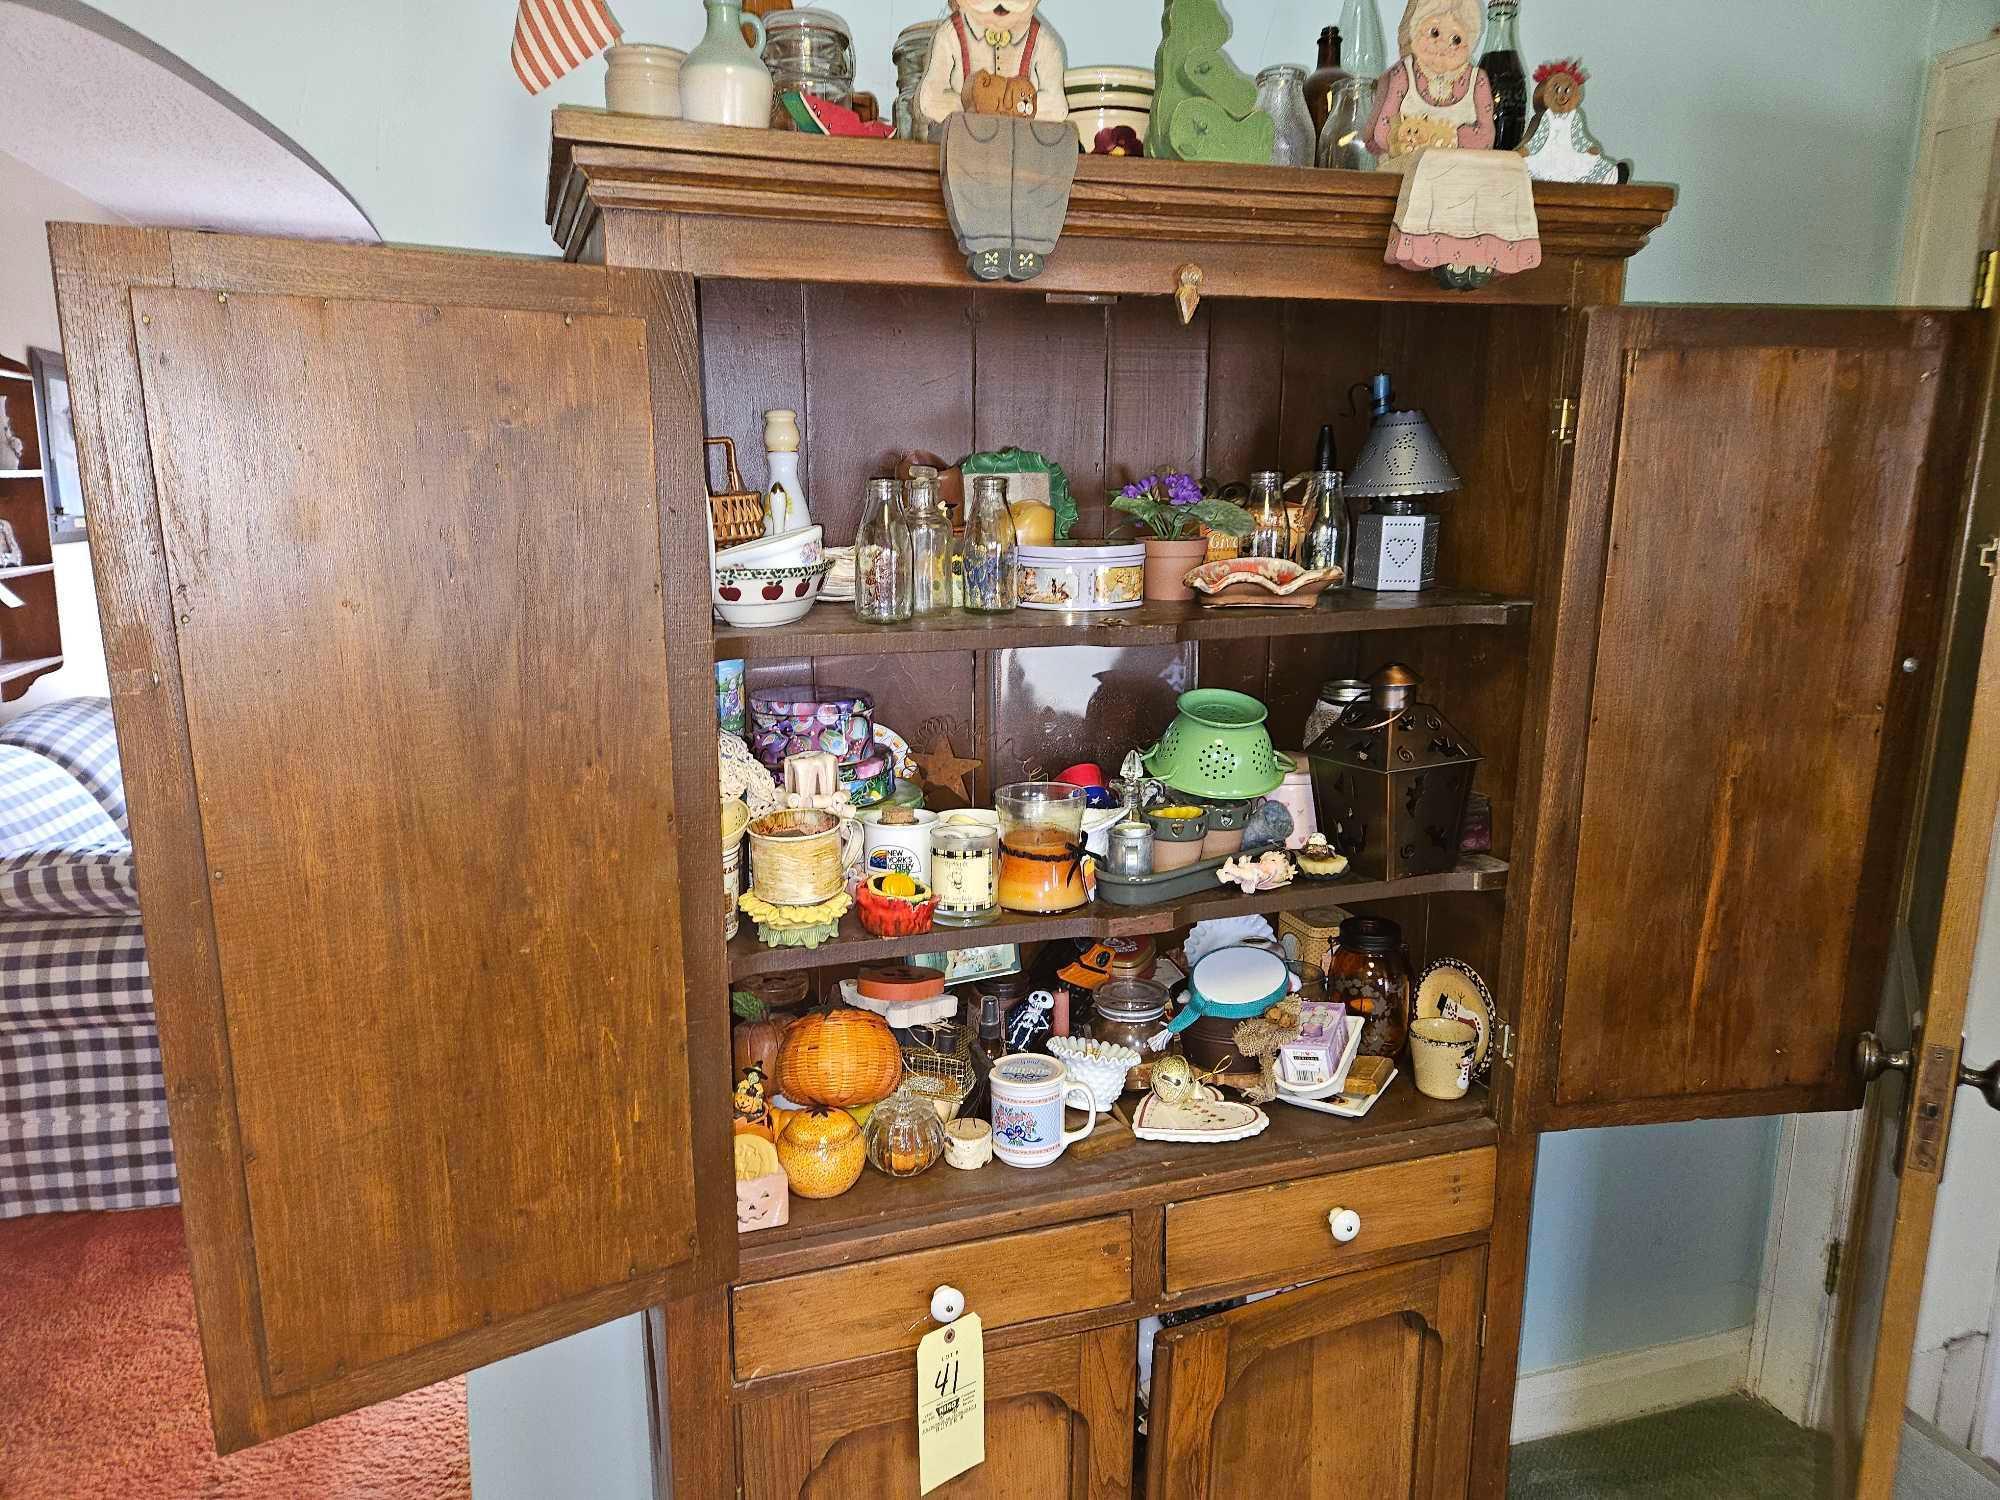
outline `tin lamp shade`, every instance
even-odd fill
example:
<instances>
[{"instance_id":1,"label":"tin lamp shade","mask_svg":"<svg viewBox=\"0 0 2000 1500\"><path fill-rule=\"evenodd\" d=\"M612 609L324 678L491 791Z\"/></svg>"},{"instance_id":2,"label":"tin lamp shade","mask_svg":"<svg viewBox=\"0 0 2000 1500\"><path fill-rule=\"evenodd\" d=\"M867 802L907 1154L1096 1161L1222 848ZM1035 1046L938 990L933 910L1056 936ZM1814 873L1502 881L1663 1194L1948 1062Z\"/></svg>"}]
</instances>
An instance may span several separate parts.
<instances>
[{"instance_id":1,"label":"tin lamp shade","mask_svg":"<svg viewBox=\"0 0 2000 1500\"><path fill-rule=\"evenodd\" d=\"M1345 478L1345 494L1365 498L1402 498L1452 492L1460 489L1463 482L1423 413L1417 410L1388 411L1373 423L1358 460Z\"/></svg>"},{"instance_id":2,"label":"tin lamp shade","mask_svg":"<svg viewBox=\"0 0 2000 1500\"><path fill-rule=\"evenodd\" d=\"M1391 880L1452 870L1458 859L1461 830L1480 752L1431 705L1413 699L1420 680L1406 668L1394 663L1374 675L1372 697L1351 703L1307 750L1322 831L1350 863L1350 873L1363 879Z\"/></svg>"}]
</instances>

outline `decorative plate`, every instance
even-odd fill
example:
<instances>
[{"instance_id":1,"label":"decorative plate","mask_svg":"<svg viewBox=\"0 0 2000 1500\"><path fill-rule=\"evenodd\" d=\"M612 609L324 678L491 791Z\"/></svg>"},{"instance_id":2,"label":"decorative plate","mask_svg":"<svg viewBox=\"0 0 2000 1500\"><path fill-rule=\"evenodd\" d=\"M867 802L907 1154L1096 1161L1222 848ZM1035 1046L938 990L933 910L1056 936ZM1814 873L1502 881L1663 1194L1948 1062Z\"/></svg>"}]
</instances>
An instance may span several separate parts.
<instances>
[{"instance_id":1,"label":"decorative plate","mask_svg":"<svg viewBox=\"0 0 2000 1500\"><path fill-rule=\"evenodd\" d=\"M1489 1056L1494 1028L1492 995L1478 973L1463 961L1440 958L1425 968L1420 976L1415 999L1415 1019L1440 1017L1470 1024L1477 1031L1472 1069L1475 1078L1484 1076L1490 1064Z\"/></svg>"},{"instance_id":2,"label":"decorative plate","mask_svg":"<svg viewBox=\"0 0 2000 1500\"><path fill-rule=\"evenodd\" d=\"M1178 1105L1166 1105L1155 1093L1142 1099L1131 1117L1133 1133L1138 1139L1192 1143L1220 1143L1249 1138L1261 1133L1270 1123L1269 1116L1261 1109L1246 1103L1224 1100L1212 1086L1204 1086L1202 1095Z\"/></svg>"},{"instance_id":3,"label":"decorative plate","mask_svg":"<svg viewBox=\"0 0 2000 1500\"><path fill-rule=\"evenodd\" d=\"M1215 606L1284 607L1313 607L1320 593L1340 580L1342 573L1338 567L1310 570L1288 559L1238 558L1203 563L1186 574L1183 582L1200 596L1201 604Z\"/></svg>"},{"instance_id":4,"label":"decorative plate","mask_svg":"<svg viewBox=\"0 0 2000 1500\"><path fill-rule=\"evenodd\" d=\"M875 748L888 756L893 766L895 778L911 782L920 782L920 775L910 745L899 733L878 722L873 725L873 739Z\"/></svg>"}]
</instances>

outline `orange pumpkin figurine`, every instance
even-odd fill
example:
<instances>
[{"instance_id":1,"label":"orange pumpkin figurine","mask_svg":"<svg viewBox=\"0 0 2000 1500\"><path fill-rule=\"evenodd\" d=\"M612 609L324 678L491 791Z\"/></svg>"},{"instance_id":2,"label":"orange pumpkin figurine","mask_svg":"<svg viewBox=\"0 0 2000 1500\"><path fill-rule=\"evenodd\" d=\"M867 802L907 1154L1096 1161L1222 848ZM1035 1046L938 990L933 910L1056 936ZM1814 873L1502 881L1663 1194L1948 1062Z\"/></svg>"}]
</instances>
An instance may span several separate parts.
<instances>
[{"instance_id":1,"label":"orange pumpkin figurine","mask_svg":"<svg viewBox=\"0 0 2000 1500\"><path fill-rule=\"evenodd\" d=\"M838 1007L802 1016L788 1028L777 1058L778 1090L792 1103L848 1109L871 1105L887 1097L902 1079L902 1056L890 1026L880 1015L850 1007Z\"/></svg>"},{"instance_id":2,"label":"orange pumpkin figurine","mask_svg":"<svg viewBox=\"0 0 2000 1500\"><path fill-rule=\"evenodd\" d=\"M862 1131L851 1116L841 1109L816 1108L793 1118L777 1142L777 1155L794 1193L806 1198L825 1199L840 1196L857 1182L867 1158Z\"/></svg>"}]
</instances>

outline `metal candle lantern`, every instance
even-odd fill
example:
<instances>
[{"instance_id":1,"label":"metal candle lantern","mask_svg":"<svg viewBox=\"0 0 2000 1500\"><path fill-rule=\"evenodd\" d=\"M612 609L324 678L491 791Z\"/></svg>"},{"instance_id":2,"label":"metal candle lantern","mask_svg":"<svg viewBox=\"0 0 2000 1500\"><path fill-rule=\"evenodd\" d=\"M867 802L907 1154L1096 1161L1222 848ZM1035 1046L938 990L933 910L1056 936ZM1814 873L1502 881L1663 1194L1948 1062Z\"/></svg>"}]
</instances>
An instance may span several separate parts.
<instances>
[{"instance_id":1,"label":"metal candle lantern","mask_svg":"<svg viewBox=\"0 0 2000 1500\"><path fill-rule=\"evenodd\" d=\"M1346 479L1346 495L1372 501L1369 511L1357 517L1354 530L1352 586L1379 591L1414 591L1434 586L1441 518L1429 513L1424 496L1454 492L1463 486L1460 478L1422 411L1379 410L1355 467ZM1378 387L1386 387L1386 379L1377 376ZM1386 408L1385 388L1379 400Z\"/></svg>"},{"instance_id":2,"label":"metal candle lantern","mask_svg":"<svg viewBox=\"0 0 2000 1500\"><path fill-rule=\"evenodd\" d=\"M1432 705L1414 700L1420 678L1401 664L1389 664L1371 677L1371 697L1350 704L1308 750L1321 827L1336 849L1350 859L1350 873L1366 879L1389 880L1450 870L1458 859L1461 830L1476 767L1482 756Z\"/></svg>"}]
</instances>

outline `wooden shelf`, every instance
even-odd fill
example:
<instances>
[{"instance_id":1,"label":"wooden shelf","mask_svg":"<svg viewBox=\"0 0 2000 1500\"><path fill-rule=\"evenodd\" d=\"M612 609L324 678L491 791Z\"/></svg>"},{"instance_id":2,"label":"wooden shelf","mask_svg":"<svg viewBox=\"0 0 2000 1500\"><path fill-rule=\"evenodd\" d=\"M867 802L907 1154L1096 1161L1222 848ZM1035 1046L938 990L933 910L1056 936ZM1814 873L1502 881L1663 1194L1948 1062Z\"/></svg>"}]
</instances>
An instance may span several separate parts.
<instances>
[{"instance_id":1,"label":"wooden shelf","mask_svg":"<svg viewBox=\"0 0 2000 1500\"><path fill-rule=\"evenodd\" d=\"M820 604L798 624L762 630L715 625L715 659L795 659L803 657L977 651L1072 645L1127 647L1176 644L1201 640L1286 637L1458 625L1502 625L1514 611L1529 608L1529 600L1463 590L1392 593L1345 590L1324 597L1315 609L1206 608L1194 603L1149 602L1136 609L1086 614L1022 610L1003 615L948 614L900 625L872 625L856 619L851 604Z\"/></svg>"},{"instance_id":2,"label":"wooden shelf","mask_svg":"<svg viewBox=\"0 0 2000 1500\"><path fill-rule=\"evenodd\" d=\"M1003 1230L1029 1214L1039 1223L1168 1201L1198 1181L1204 1193L1489 1144L1494 1138L1486 1088L1476 1087L1460 1101L1435 1101L1415 1092L1407 1066L1382 1100L1361 1120L1347 1120L1277 1103L1265 1107L1272 1123L1259 1136L1218 1148L1141 1141L1096 1155L1072 1151L1044 1169L1018 1170L997 1161L978 1171L959 1171L940 1164L916 1179L893 1179L870 1167L847 1193L827 1201L793 1196L788 1224L740 1240L741 1282L855 1260L876 1252L868 1237L894 1234L901 1249L935 1238L957 1240ZM1000 1223L973 1229L971 1222L990 1215ZM1080 1128L1083 1115L1072 1111L1071 1122Z\"/></svg>"},{"instance_id":3,"label":"wooden shelf","mask_svg":"<svg viewBox=\"0 0 2000 1500\"><path fill-rule=\"evenodd\" d=\"M1161 934L1208 919L1447 892L1496 891L1506 886L1507 863L1487 855L1467 854L1452 871L1394 881L1343 880L1328 882L1297 881L1288 887L1247 897L1230 887L1158 906L1124 907L1099 902L1060 916L1035 916L1003 912L993 923L971 928L940 928L916 937L884 939L868 934L852 911L843 919L839 936L816 949L768 948L756 938L754 923L745 917L737 937L728 945L731 978L781 971L838 966L963 948L1067 939Z\"/></svg>"},{"instance_id":4,"label":"wooden shelf","mask_svg":"<svg viewBox=\"0 0 2000 1500\"><path fill-rule=\"evenodd\" d=\"M60 667L64 658L60 656L24 659L17 661L0 661L0 684L9 684L25 678L35 677Z\"/></svg>"},{"instance_id":5,"label":"wooden shelf","mask_svg":"<svg viewBox=\"0 0 2000 1500\"><path fill-rule=\"evenodd\" d=\"M713 278L965 287L973 284L947 225L936 146L897 140L846 139L688 123L567 106L554 110L546 216L556 242L570 259L608 258ZM1383 262L1402 179L1398 174L1086 156L1079 163L1061 243L1042 275L1030 283L991 283L996 292L1172 296L1181 266L1200 263L1206 296L1392 300L1441 296L1429 278ZM1456 302L1566 305L1593 292L1615 301L1625 259L1638 251L1675 205L1675 189L1662 185L1589 186L1537 183L1534 189L1543 265L1472 292L1446 294Z\"/></svg>"}]
</instances>

